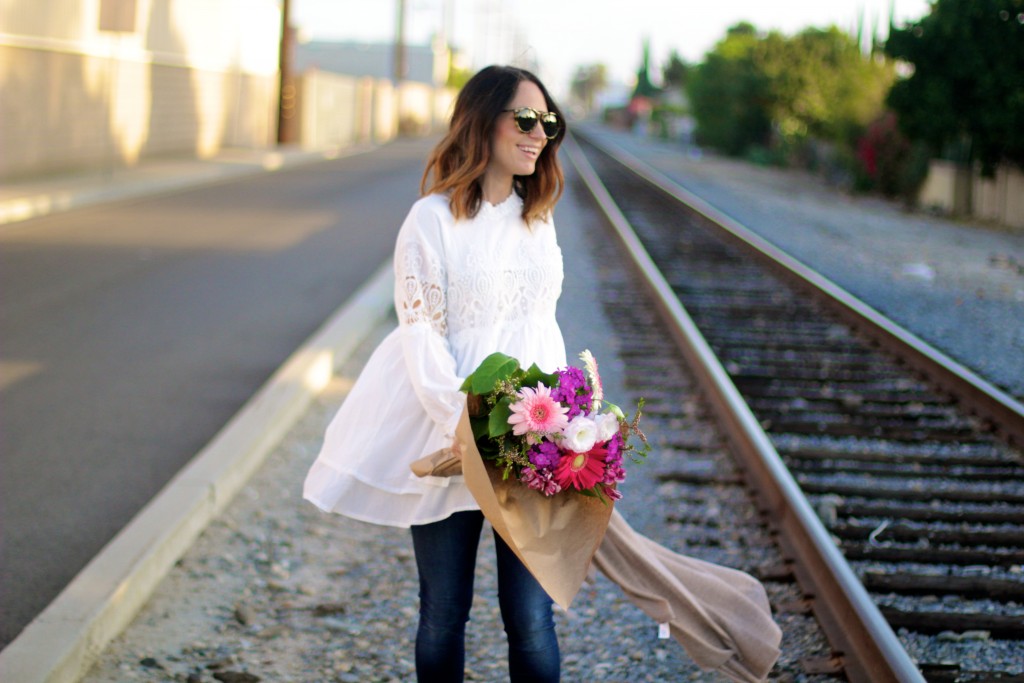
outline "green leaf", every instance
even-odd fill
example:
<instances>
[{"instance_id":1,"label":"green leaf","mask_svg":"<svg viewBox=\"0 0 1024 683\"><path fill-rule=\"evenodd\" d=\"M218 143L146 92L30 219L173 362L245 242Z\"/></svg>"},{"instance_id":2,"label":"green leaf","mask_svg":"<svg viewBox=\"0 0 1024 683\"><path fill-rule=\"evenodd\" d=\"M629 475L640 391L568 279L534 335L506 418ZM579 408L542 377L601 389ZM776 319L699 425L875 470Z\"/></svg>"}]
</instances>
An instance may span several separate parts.
<instances>
[{"instance_id":1,"label":"green leaf","mask_svg":"<svg viewBox=\"0 0 1024 683\"><path fill-rule=\"evenodd\" d=\"M479 441L487 437L489 430L489 422L487 417L481 417L477 418L470 418L470 423L475 441Z\"/></svg>"},{"instance_id":2,"label":"green leaf","mask_svg":"<svg viewBox=\"0 0 1024 683\"><path fill-rule=\"evenodd\" d=\"M498 383L511 377L513 373L519 369L519 364L516 359L500 352L496 352L484 359L476 370L468 376L463 384L463 391L470 389L474 394L485 395L493 391Z\"/></svg>"},{"instance_id":3,"label":"green leaf","mask_svg":"<svg viewBox=\"0 0 1024 683\"><path fill-rule=\"evenodd\" d=\"M534 362L526 371L522 379L521 385L526 386L533 387L542 382L549 388L553 387L557 379L557 375L543 372Z\"/></svg>"},{"instance_id":4,"label":"green leaf","mask_svg":"<svg viewBox=\"0 0 1024 683\"><path fill-rule=\"evenodd\" d=\"M609 501L602 491L596 488L592 489L579 490L578 493L585 496L590 497L596 498L602 502L603 504L608 505Z\"/></svg>"},{"instance_id":5,"label":"green leaf","mask_svg":"<svg viewBox=\"0 0 1024 683\"><path fill-rule=\"evenodd\" d=\"M494 407L489 416L489 437L495 438L503 435L511 431L512 427L508 422L508 418L511 414L509 407L511 400L509 397L503 397Z\"/></svg>"},{"instance_id":6,"label":"green leaf","mask_svg":"<svg viewBox=\"0 0 1024 683\"><path fill-rule=\"evenodd\" d=\"M482 458L486 460L493 460L500 455L500 449L497 442L489 438L485 434L484 438L477 441L477 448Z\"/></svg>"}]
</instances>

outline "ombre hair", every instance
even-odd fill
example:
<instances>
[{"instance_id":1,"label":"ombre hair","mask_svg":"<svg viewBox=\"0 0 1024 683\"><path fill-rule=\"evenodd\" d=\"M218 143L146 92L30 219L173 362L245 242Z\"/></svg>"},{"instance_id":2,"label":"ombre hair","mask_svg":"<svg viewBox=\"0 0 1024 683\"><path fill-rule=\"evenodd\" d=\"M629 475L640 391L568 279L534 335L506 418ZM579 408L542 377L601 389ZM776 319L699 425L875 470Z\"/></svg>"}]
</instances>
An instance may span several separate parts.
<instances>
[{"instance_id":1,"label":"ombre hair","mask_svg":"<svg viewBox=\"0 0 1024 683\"><path fill-rule=\"evenodd\" d=\"M554 206L564 190L564 176L557 158L557 151L565 135L564 117L540 80L529 71L509 66L490 66L481 70L466 83L457 97L448 133L434 149L428 160L420 186L421 194L448 193L451 210L456 219L474 217L483 202L481 182L491 157L492 142L498 117L507 109L521 82L529 81L538 86L545 99L547 111L556 113L562 125L556 137L548 141L537 160L534 173L528 176L514 176L513 189L523 200L523 218L527 224L548 219Z\"/></svg>"}]
</instances>

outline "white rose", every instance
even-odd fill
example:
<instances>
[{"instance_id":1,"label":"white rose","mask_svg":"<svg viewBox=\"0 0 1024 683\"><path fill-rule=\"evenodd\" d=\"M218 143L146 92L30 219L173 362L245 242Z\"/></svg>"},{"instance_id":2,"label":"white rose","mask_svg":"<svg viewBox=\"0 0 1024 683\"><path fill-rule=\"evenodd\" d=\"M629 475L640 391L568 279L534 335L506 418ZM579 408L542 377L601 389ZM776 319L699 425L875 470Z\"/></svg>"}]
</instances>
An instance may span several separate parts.
<instances>
[{"instance_id":1,"label":"white rose","mask_svg":"<svg viewBox=\"0 0 1024 683\"><path fill-rule=\"evenodd\" d=\"M585 453L592 449L597 440L598 434L598 428L594 420L582 415L578 415L570 421L568 425L562 433L562 447L578 453Z\"/></svg>"},{"instance_id":2,"label":"white rose","mask_svg":"<svg viewBox=\"0 0 1024 683\"><path fill-rule=\"evenodd\" d=\"M619 419L612 413L608 412L600 415L596 418L597 434L597 441L604 442L612 438L619 430Z\"/></svg>"}]
</instances>

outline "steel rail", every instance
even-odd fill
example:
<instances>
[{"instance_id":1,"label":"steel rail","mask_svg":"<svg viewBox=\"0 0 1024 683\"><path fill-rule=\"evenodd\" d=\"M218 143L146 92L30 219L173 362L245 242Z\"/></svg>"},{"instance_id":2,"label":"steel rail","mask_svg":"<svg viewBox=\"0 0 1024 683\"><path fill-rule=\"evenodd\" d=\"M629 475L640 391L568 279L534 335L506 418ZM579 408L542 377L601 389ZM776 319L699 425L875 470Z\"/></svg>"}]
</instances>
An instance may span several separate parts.
<instances>
[{"instance_id":1,"label":"steel rail","mask_svg":"<svg viewBox=\"0 0 1024 683\"><path fill-rule=\"evenodd\" d=\"M778 275L827 306L847 324L921 374L932 384L956 399L968 411L988 422L995 432L1017 447L1024 447L1024 404L854 296L833 282L650 166L623 149L598 142L584 133L575 134L602 150L633 173L675 200L683 204L699 218L746 249L752 250Z\"/></svg>"},{"instance_id":2,"label":"steel rail","mask_svg":"<svg viewBox=\"0 0 1024 683\"><path fill-rule=\"evenodd\" d=\"M738 456L742 459L770 523L778 529L780 546L794 561L793 571L804 592L812 598L812 609L840 659L847 677L854 683L924 682L924 678L836 546L741 395L621 212L574 139L570 136L565 147L568 157L623 245L644 286L648 289L680 349L694 373Z\"/></svg>"}]
</instances>

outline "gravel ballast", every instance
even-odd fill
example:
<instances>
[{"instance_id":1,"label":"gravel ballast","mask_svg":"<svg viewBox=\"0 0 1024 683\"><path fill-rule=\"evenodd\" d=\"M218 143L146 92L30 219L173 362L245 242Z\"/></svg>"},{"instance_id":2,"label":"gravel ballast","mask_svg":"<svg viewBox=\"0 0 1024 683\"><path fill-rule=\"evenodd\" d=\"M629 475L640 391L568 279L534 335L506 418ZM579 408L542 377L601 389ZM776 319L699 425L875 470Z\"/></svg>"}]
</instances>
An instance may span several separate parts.
<instances>
[{"instance_id":1,"label":"gravel ballast","mask_svg":"<svg viewBox=\"0 0 1024 683\"><path fill-rule=\"evenodd\" d=\"M602 127L588 126L585 130L599 140L618 146L643 160L707 202L818 271L887 316L1017 398L1024 399L1024 231L905 211L900 204L873 197L846 194L828 186L818 177L802 171L759 167L744 162L695 152L675 143L652 140Z\"/></svg>"}]
</instances>

